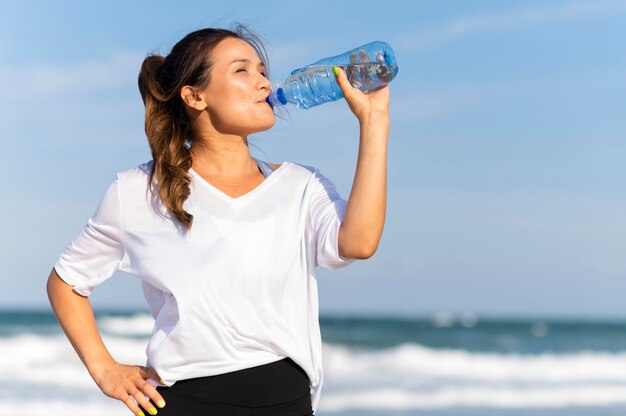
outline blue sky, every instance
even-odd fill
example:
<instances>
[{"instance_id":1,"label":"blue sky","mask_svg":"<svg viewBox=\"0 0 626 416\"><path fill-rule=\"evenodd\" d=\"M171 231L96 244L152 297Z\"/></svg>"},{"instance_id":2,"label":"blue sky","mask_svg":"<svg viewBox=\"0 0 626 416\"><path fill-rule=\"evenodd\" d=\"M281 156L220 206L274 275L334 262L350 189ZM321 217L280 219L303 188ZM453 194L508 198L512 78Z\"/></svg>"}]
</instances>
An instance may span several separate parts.
<instances>
[{"instance_id":1,"label":"blue sky","mask_svg":"<svg viewBox=\"0 0 626 416\"><path fill-rule=\"evenodd\" d=\"M143 129L143 108L135 82L142 59L150 52L167 53L174 43L190 31L209 26L227 27L234 21L246 23L267 41L273 79L283 81L290 70L374 40L385 40L395 48L400 70L392 85L388 213L385 234L375 257L336 272L319 271L321 313L383 313L416 314L450 311L497 315L626 316L626 266L626 117L626 1L396 1L386 10L383 2L363 1L319 1L299 7L297 2L104 2L100 3L5 1L0 19L0 122L3 126L0 189L5 198L0 210L5 222L0 242L4 268L0 306L46 306L44 282L58 254L81 229L116 173L150 159ZM316 166L336 183L343 197L349 197L358 147L357 123L342 100L308 110L294 109L270 131L251 138L253 155L278 163L286 160ZM91 301L98 307L144 308L137 280L120 274L96 290Z\"/></svg>"}]
</instances>

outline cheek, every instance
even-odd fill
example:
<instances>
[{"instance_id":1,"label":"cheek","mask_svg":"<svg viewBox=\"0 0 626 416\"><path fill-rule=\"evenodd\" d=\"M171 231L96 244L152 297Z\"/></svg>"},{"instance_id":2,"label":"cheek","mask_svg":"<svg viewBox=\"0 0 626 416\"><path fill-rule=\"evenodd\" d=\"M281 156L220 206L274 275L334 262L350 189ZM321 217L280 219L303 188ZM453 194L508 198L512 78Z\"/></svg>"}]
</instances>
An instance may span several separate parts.
<instances>
[{"instance_id":1,"label":"cheek","mask_svg":"<svg viewBox=\"0 0 626 416\"><path fill-rule=\"evenodd\" d=\"M275 123L275 116L272 110L269 106L262 105L244 100L232 99L224 98L220 105L212 106L212 108L208 109L211 120L216 129L225 133L246 132L247 134L270 129Z\"/></svg>"},{"instance_id":2,"label":"cheek","mask_svg":"<svg viewBox=\"0 0 626 416\"><path fill-rule=\"evenodd\" d=\"M237 120L242 120L242 115L246 113L246 107L245 102L238 97L236 97L231 94L221 94L217 93L215 97L220 97L214 101L206 108L212 120L220 124L225 124L223 123L231 124Z\"/></svg>"}]
</instances>

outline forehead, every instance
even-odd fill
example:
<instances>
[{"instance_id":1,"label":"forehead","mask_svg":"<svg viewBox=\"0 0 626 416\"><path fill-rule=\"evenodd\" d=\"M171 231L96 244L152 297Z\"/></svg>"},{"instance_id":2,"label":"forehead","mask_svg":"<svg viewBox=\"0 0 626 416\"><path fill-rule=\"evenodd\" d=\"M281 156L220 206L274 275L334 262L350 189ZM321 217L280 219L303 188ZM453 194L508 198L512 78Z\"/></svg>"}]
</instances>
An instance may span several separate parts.
<instances>
[{"instance_id":1,"label":"forehead","mask_svg":"<svg viewBox=\"0 0 626 416\"><path fill-rule=\"evenodd\" d=\"M249 43L237 38L226 38L218 43L218 45L214 48L212 56L215 65L228 65L237 60L247 59L256 65L262 63L255 49Z\"/></svg>"}]
</instances>

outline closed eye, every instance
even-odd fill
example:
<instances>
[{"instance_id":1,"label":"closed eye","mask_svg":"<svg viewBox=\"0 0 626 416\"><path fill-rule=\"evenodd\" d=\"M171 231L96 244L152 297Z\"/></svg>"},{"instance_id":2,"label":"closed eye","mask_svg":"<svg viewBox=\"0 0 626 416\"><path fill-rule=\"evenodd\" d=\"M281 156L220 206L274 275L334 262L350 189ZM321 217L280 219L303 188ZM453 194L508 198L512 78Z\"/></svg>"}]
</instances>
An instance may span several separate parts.
<instances>
[{"instance_id":1,"label":"closed eye","mask_svg":"<svg viewBox=\"0 0 626 416\"><path fill-rule=\"evenodd\" d=\"M243 67L236 70L236 73L239 73L248 72L247 68ZM263 71L260 71L260 73L263 77L267 78L267 74Z\"/></svg>"}]
</instances>

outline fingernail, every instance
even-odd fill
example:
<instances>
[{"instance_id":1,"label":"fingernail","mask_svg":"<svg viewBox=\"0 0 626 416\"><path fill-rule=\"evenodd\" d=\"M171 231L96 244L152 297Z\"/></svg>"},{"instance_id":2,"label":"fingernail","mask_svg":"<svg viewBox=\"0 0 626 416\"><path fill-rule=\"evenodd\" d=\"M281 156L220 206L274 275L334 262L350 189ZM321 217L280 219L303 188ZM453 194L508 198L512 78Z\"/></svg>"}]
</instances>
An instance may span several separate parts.
<instances>
[{"instance_id":1,"label":"fingernail","mask_svg":"<svg viewBox=\"0 0 626 416\"><path fill-rule=\"evenodd\" d=\"M166 384L164 380L162 379L158 380L160 381L160 384L165 385Z\"/></svg>"},{"instance_id":2,"label":"fingernail","mask_svg":"<svg viewBox=\"0 0 626 416\"><path fill-rule=\"evenodd\" d=\"M165 402L164 400L160 400L157 402L157 406L160 408L163 408L165 406Z\"/></svg>"},{"instance_id":3,"label":"fingernail","mask_svg":"<svg viewBox=\"0 0 626 416\"><path fill-rule=\"evenodd\" d=\"M339 71L339 68L337 66L333 66L333 69L332 69L335 76L338 75Z\"/></svg>"},{"instance_id":4,"label":"fingernail","mask_svg":"<svg viewBox=\"0 0 626 416\"><path fill-rule=\"evenodd\" d=\"M157 409L155 408L151 408L149 412L150 412L150 414L154 416L155 415L157 414Z\"/></svg>"},{"instance_id":5,"label":"fingernail","mask_svg":"<svg viewBox=\"0 0 626 416\"><path fill-rule=\"evenodd\" d=\"M141 411L137 413L137 416L145 416L145 414Z\"/></svg>"}]
</instances>

